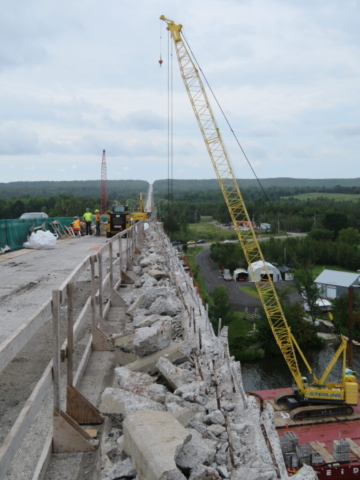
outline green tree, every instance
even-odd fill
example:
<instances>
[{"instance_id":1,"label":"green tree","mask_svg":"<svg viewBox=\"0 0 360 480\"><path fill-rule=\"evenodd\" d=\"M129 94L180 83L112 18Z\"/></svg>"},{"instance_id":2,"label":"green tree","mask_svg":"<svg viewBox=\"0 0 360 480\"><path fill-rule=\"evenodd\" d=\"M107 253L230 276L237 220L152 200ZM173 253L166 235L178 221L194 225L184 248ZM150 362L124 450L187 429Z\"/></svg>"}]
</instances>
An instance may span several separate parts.
<instances>
[{"instance_id":1,"label":"green tree","mask_svg":"<svg viewBox=\"0 0 360 480\"><path fill-rule=\"evenodd\" d=\"M327 212L326 212L324 216L323 223L326 229L334 231L336 238L340 230L346 228L348 225L348 219L346 214L339 212L329 211Z\"/></svg>"},{"instance_id":2,"label":"green tree","mask_svg":"<svg viewBox=\"0 0 360 480\"><path fill-rule=\"evenodd\" d=\"M329 241L333 240L334 236L334 232L330 230L326 229L313 229L308 233L308 237L309 237L315 240L321 240L325 241L329 240Z\"/></svg>"},{"instance_id":3,"label":"green tree","mask_svg":"<svg viewBox=\"0 0 360 480\"><path fill-rule=\"evenodd\" d=\"M237 243L222 243L216 242L211 245L210 250L210 255L212 260L216 261L219 267L223 267L232 271L240 266L246 266L245 258L241 246Z\"/></svg>"},{"instance_id":4,"label":"green tree","mask_svg":"<svg viewBox=\"0 0 360 480\"><path fill-rule=\"evenodd\" d=\"M222 320L222 325L227 325L234 320L234 315L232 311L232 306L229 301L230 293L228 289L224 286L217 286L212 294L213 300L213 305L210 306L209 314L216 333L217 331L219 318L223 319Z\"/></svg>"},{"instance_id":5,"label":"green tree","mask_svg":"<svg viewBox=\"0 0 360 480\"><path fill-rule=\"evenodd\" d=\"M348 325L349 321L349 298L348 294L344 294L339 297L333 300L333 304L332 313L334 319L333 321L337 332L347 334ZM360 295L356 293L356 289L353 296L353 316L354 328L353 332L355 337L358 338L360 337Z\"/></svg>"},{"instance_id":6,"label":"green tree","mask_svg":"<svg viewBox=\"0 0 360 480\"><path fill-rule=\"evenodd\" d=\"M308 305L310 310L309 313L314 324L315 321L320 312L318 305L317 306L316 301L319 297L319 292L317 286L313 280L312 276L312 272L310 268L307 267L305 268L295 270L294 275L294 281L299 293Z\"/></svg>"},{"instance_id":7,"label":"green tree","mask_svg":"<svg viewBox=\"0 0 360 480\"><path fill-rule=\"evenodd\" d=\"M360 234L358 230L354 228L350 227L345 229L340 230L338 235L337 242L342 243L344 243L351 246L360 244Z\"/></svg>"},{"instance_id":8,"label":"green tree","mask_svg":"<svg viewBox=\"0 0 360 480\"><path fill-rule=\"evenodd\" d=\"M288 293L284 291L278 291L279 297L285 317L293 335L301 348L309 348L313 347L318 348L322 348L324 344L323 340L317 336L317 333L315 325L305 320L304 321L305 312L302 306L299 302L292 304L289 299ZM281 354L280 350L277 344L266 316L264 310L261 308L260 319L258 326L257 340L259 344L267 353L276 354Z\"/></svg>"}]
</instances>

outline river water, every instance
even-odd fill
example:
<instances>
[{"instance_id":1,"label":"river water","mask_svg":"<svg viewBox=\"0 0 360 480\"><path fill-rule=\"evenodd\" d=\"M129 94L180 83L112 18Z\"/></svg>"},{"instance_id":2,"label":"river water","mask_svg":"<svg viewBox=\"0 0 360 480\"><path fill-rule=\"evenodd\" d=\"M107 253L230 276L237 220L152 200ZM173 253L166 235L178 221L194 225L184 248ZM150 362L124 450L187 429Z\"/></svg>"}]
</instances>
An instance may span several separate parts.
<instances>
[{"instance_id":1,"label":"river water","mask_svg":"<svg viewBox=\"0 0 360 480\"><path fill-rule=\"evenodd\" d=\"M241 367L242 371L242 378L245 391L252 391L291 387L293 383L293 378L287 365L282 355L267 357L265 359L247 363L242 363ZM304 350L305 357L317 376L320 377L336 351L340 342L335 343L327 343L325 347L321 350ZM328 381L338 381L341 377L342 359L341 355L327 380ZM358 372L357 378L360 380L360 346L353 346L353 369ZM303 376L307 376L310 381L311 378L298 354L299 367Z\"/></svg>"}]
</instances>

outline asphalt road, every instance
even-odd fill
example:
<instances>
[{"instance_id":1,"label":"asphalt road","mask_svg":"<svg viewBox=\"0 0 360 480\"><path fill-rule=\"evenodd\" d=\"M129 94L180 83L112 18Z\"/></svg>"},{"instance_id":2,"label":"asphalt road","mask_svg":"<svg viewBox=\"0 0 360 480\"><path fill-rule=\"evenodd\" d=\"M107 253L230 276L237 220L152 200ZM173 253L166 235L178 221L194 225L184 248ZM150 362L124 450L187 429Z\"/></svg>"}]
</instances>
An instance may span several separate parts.
<instances>
[{"instance_id":1,"label":"asphalt road","mask_svg":"<svg viewBox=\"0 0 360 480\"><path fill-rule=\"evenodd\" d=\"M244 311L247 306L249 313L254 313L255 308L260 306L261 304L260 300L242 291L239 287L246 286L254 286L254 283L246 282L224 281L219 271L217 264L210 259L210 253L209 244L203 244L204 249L197 255L195 260L200 269L200 274L204 281L206 287L209 293L212 294L215 288L220 285L223 285L229 289L230 293L230 301L235 311ZM290 301L293 302L300 301L301 298L297 291L292 291L289 295ZM292 282L279 282L274 285L277 287L283 288L292 284Z\"/></svg>"}]
</instances>

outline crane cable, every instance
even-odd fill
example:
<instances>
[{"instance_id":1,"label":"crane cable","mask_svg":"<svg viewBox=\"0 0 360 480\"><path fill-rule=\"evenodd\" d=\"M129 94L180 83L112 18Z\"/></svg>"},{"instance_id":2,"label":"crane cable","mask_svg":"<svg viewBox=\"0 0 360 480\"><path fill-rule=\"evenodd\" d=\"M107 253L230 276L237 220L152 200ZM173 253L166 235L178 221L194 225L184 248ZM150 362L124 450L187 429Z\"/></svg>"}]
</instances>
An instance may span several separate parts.
<instances>
[{"instance_id":1,"label":"crane cable","mask_svg":"<svg viewBox=\"0 0 360 480\"><path fill-rule=\"evenodd\" d=\"M225 120L239 147L263 193L263 194L278 222L278 224L283 229L292 250L291 258L295 265L298 265L303 272L304 272L307 279L313 282L312 274L302 261L299 260L296 251L294 238L288 235L288 234L283 228L282 223L274 206L256 173L241 144L228 119L215 94L208 81L195 56L186 38L183 27L182 32L182 36L196 64L208 87ZM309 308L312 316L315 316L312 306L307 302Z\"/></svg>"},{"instance_id":2,"label":"crane cable","mask_svg":"<svg viewBox=\"0 0 360 480\"><path fill-rule=\"evenodd\" d=\"M167 172L168 176L167 180L168 184L168 220L172 217L173 186L173 44L171 40L171 35L169 31L168 38L168 50L167 54L168 58L167 83L168 83L167 99L168 133L168 155Z\"/></svg>"},{"instance_id":3,"label":"crane cable","mask_svg":"<svg viewBox=\"0 0 360 480\"><path fill-rule=\"evenodd\" d=\"M195 56L186 38L183 27L182 31L182 35L189 50L210 91L224 118L240 149L261 189L266 200L270 206L273 213L282 229L283 229L282 223L274 206L266 192L252 165L241 144L228 119L213 90L208 81ZM284 230L286 236L289 241L294 253L293 259L308 275L308 272L304 265L297 258L294 246L294 241L292 237Z\"/></svg>"}]
</instances>

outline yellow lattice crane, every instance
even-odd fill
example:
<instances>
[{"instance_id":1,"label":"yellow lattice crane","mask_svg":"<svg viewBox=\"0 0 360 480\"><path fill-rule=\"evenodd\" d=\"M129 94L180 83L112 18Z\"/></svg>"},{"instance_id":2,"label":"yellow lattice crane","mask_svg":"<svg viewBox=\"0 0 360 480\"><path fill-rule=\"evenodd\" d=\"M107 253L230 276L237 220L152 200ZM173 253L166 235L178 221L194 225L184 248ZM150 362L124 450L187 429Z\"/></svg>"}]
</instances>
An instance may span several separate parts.
<instances>
[{"instance_id":1,"label":"yellow lattice crane","mask_svg":"<svg viewBox=\"0 0 360 480\"><path fill-rule=\"evenodd\" d=\"M252 276L255 282L258 293L274 336L292 374L296 384L293 395L288 395L281 400L286 400L290 408L296 408L292 413L293 418L305 416L348 413L352 413L351 405L358 405L358 389L355 375L346 375L346 341L342 336L340 346L320 379L316 377L292 334L285 317L264 258L240 190L228 155L198 70L184 43L181 32L182 24L176 24L162 15L160 19L166 22L169 31L173 40L182 78L211 160L223 195ZM343 357L342 376L340 383L324 383L341 353ZM300 355L312 376L312 382L308 383L306 378L302 377L296 355L296 349ZM254 274L253 262L261 262L263 275L260 281ZM247 231L238 229L238 225L245 222L250 227ZM308 405L319 404L316 408Z\"/></svg>"}]
</instances>

